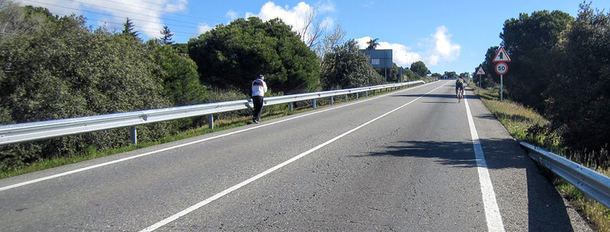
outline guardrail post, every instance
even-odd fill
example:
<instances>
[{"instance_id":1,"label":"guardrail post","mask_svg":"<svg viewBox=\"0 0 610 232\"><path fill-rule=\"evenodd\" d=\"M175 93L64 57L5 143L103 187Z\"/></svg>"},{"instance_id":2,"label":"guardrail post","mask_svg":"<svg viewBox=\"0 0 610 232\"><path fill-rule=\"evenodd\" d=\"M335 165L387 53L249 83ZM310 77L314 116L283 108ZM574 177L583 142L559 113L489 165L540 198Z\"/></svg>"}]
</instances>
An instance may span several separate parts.
<instances>
[{"instance_id":1,"label":"guardrail post","mask_svg":"<svg viewBox=\"0 0 610 232\"><path fill-rule=\"evenodd\" d=\"M289 110L291 113L294 109L294 104L295 103L291 102L289 104Z\"/></svg>"},{"instance_id":2,"label":"guardrail post","mask_svg":"<svg viewBox=\"0 0 610 232\"><path fill-rule=\"evenodd\" d=\"M368 97L368 91L365 91L365 96Z\"/></svg>"},{"instance_id":3,"label":"guardrail post","mask_svg":"<svg viewBox=\"0 0 610 232\"><path fill-rule=\"evenodd\" d=\"M357 91L356 96L356 100L360 99L359 98L359 93Z\"/></svg>"},{"instance_id":4,"label":"guardrail post","mask_svg":"<svg viewBox=\"0 0 610 232\"><path fill-rule=\"evenodd\" d=\"M131 129L131 141L133 145L137 145L137 133L136 126L132 126Z\"/></svg>"},{"instance_id":5,"label":"guardrail post","mask_svg":"<svg viewBox=\"0 0 610 232\"><path fill-rule=\"evenodd\" d=\"M316 99L313 99L312 103L313 109L315 109L317 104L316 101Z\"/></svg>"},{"instance_id":6,"label":"guardrail post","mask_svg":"<svg viewBox=\"0 0 610 232\"><path fill-rule=\"evenodd\" d=\"M345 102L348 102L348 95L346 93L345 98Z\"/></svg>"},{"instance_id":7,"label":"guardrail post","mask_svg":"<svg viewBox=\"0 0 610 232\"><path fill-rule=\"evenodd\" d=\"M214 128L214 118L212 114L210 114L209 117L209 127L212 131Z\"/></svg>"},{"instance_id":8,"label":"guardrail post","mask_svg":"<svg viewBox=\"0 0 610 232\"><path fill-rule=\"evenodd\" d=\"M330 101L332 102L329 104L333 105L334 103L334 96L331 96Z\"/></svg>"}]
</instances>

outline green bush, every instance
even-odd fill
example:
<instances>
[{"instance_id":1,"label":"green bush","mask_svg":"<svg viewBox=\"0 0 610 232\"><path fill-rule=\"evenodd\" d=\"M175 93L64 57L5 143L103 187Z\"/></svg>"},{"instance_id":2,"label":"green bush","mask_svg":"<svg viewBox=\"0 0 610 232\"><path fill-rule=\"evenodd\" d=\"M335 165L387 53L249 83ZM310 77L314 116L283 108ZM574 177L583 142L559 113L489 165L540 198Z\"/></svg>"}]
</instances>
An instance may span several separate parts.
<instances>
[{"instance_id":1,"label":"green bush","mask_svg":"<svg viewBox=\"0 0 610 232\"><path fill-rule=\"evenodd\" d=\"M150 58L149 51L139 42L127 36L115 35L99 30L91 33L84 24L84 18L74 16L54 17L45 9L28 7L14 8L0 10L0 19L5 20L4 14L9 11L20 11L25 16L10 19L15 26L0 38L0 88L0 120L3 124L41 121L167 107L171 105L163 95L163 87L153 73L154 65ZM123 128L10 145L0 146L0 168L5 169L30 164L42 158L78 155L92 145L101 150L122 146L128 143L129 133L128 129ZM139 140L143 141L156 139L166 136L171 130L170 123L157 123L139 127Z\"/></svg>"},{"instance_id":2,"label":"green bush","mask_svg":"<svg viewBox=\"0 0 610 232\"><path fill-rule=\"evenodd\" d=\"M310 50L290 28L279 19L275 19L265 22L256 17L251 17L246 20L242 18L236 20L225 26L221 25L212 30L201 35L196 39L191 39L188 44L189 55L197 64L202 82L223 89L237 89L244 93L250 93L250 82L260 74L264 74L270 89L287 93L295 93L311 91L318 89L320 84L318 59L314 52Z\"/></svg>"}]
</instances>

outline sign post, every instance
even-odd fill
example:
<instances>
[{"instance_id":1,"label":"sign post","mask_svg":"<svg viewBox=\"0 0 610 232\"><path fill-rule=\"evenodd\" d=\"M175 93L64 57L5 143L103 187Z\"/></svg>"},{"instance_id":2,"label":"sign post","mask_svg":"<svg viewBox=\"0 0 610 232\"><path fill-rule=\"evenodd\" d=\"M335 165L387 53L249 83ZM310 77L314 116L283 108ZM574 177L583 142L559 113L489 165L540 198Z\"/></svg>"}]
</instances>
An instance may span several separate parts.
<instances>
[{"instance_id":1,"label":"sign post","mask_svg":"<svg viewBox=\"0 0 610 232\"><path fill-rule=\"evenodd\" d=\"M482 67L480 66L475 75L477 75L479 78L478 92L479 95L480 93L480 88L482 87L481 82L481 76L484 75L485 75L485 73Z\"/></svg>"},{"instance_id":2,"label":"sign post","mask_svg":"<svg viewBox=\"0 0 610 232\"><path fill-rule=\"evenodd\" d=\"M492 62L496 63L495 67L495 71L499 76L500 74L500 83L501 87L500 92L500 101L504 100L503 99L503 75L507 73L508 69L508 65L507 62L511 62L511 60L506 51L502 46L500 46Z\"/></svg>"}]
</instances>

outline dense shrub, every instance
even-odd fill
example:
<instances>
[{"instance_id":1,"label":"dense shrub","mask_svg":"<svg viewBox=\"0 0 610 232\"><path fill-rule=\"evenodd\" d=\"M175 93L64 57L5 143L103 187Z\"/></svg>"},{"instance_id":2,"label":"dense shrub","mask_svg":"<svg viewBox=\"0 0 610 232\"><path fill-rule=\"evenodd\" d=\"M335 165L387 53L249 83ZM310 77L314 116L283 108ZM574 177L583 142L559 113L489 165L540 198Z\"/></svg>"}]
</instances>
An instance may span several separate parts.
<instances>
[{"instance_id":1,"label":"dense shrub","mask_svg":"<svg viewBox=\"0 0 610 232\"><path fill-rule=\"evenodd\" d=\"M0 123L19 123L86 116L167 107L171 105L163 95L163 87L160 80L153 75L154 65L150 58L149 52L144 45L130 37L112 34L99 30L93 33L85 27L83 18L74 16L54 17L46 9L29 7L21 8L13 8L0 10L0 19L11 21L15 26L9 28L0 39ZM34 162L40 158L74 155L90 146L105 149L124 145L129 141L127 128L97 132L0 147L0 168L6 168ZM165 136L169 131L165 122L139 128L139 140L155 139ZM20 12L19 17L4 17L6 12Z\"/></svg>"}]
</instances>

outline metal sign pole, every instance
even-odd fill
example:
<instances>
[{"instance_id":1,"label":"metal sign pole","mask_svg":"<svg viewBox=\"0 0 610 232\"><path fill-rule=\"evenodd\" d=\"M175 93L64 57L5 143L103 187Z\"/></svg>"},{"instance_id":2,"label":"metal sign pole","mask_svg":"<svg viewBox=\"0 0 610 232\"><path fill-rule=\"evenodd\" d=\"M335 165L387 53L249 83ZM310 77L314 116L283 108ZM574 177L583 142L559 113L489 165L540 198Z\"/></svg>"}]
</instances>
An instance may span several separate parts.
<instances>
[{"instance_id":1,"label":"metal sign pole","mask_svg":"<svg viewBox=\"0 0 610 232\"><path fill-rule=\"evenodd\" d=\"M501 83L499 84L501 84L500 95L500 101L504 100L503 99L503 75L500 75L501 79Z\"/></svg>"},{"instance_id":2,"label":"metal sign pole","mask_svg":"<svg viewBox=\"0 0 610 232\"><path fill-rule=\"evenodd\" d=\"M482 87L481 84L481 75L478 75L479 79L479 86L477 90L478 92L479 95L480 93L480 88Z\"/></svg>"}]
</instances>

